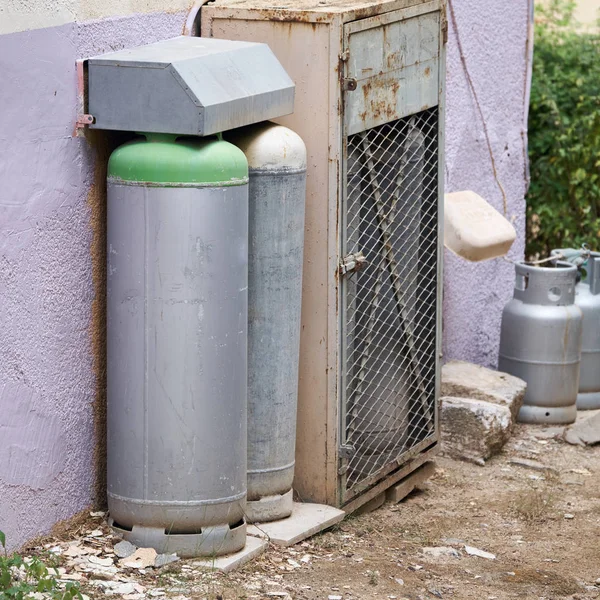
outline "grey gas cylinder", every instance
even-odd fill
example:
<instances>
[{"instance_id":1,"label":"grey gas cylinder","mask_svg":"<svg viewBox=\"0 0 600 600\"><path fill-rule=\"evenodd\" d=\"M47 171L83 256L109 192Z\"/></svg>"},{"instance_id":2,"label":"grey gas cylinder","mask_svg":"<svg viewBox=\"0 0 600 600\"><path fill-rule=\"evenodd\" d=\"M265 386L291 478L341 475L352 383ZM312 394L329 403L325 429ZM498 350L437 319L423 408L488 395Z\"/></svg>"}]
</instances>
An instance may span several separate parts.
<instances>
[{"instance_id":1,"label":"grey gas cylinder","mask_svg":"<svg viewBox=\"0 0 600 600\"><path fill-rule=\"evenodd\" d=\"M246 513L249 522L265 522L289 517L293 509L292 486L294 472L303 258L306 164L306 150L302 138L287 128L269 122L229 132L226 137L244 152L249 164L249 244L248 393L248 499Z\"/></svg>"},{"instance_id":2,"label":"grey gas cylinder","mask_svg":"<svg viewBox=\"0 0 600 600\"><path fill-rule=\"evenodd\" d=\"M514 296L505 306L502 317L499 359L498 369L521 378L528 383L523 405L518 416L519 422L556 424L575 422L582 336L582 311L574 304L577 267L564 262L557 262L555 266L541 267L518 262L515 266L516 274Z\"/></svg>"},{"instance_id":3,"label":"grey gas cylinder","mask_svg":"<svg viewBox=\"0 0 600 600\"><path fill-rule=\"evenodd\" d=\"M589 257L583 265L584 275L576 287L575 303L583 312L583 325L579 391L577 398L577 408L581 410L600 409L600 252L590 252ZM565 252L561 249L551 251L553 255Z\"/></svg>"},{"instance_id":4,"label":"grey gas cylinder","mask_svg":"<svg viewBox=\"0 0 600 600\"><path fill-rule=\"evenodd\" d=\"M108 162L107 393L107 471L108 503L111 525L126 539L139 546L152 546L159 552L176 552L181 556L213 556L237 551L245 545L247 348L247 161L241 151L225 141L151 134L117 148Z\"/></svg>"}]
</instances>

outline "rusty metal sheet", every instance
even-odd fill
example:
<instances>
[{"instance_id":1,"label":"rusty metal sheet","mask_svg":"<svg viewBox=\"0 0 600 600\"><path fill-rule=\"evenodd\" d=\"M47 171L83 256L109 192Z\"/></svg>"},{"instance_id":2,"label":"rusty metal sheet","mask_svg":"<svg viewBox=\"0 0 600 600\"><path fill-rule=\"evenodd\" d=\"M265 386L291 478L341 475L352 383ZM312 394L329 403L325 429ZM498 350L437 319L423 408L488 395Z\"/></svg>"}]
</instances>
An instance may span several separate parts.
<instances>
[{"instance_id":1,"label":"rusty metal sheet","mask_svg":"<svg viewBox=\"0 0 600 600\"><path fill-rule=\"evenodd\" d=\"M346 130L349 135L422 111L437 105L438 99L440 12L436 11L393 22L389 14L383 23L371 18L362 27L360 22L347 25L347 80L352 82L345 95L345 110Z\"/></svg>"},{"instance_id":2,"label":"rusty metal sheet","mask_svg":"<svg viewBox=\"0 0 600 600\"><path fill-rule=\"evenodd\" d=\"M202 15L208 18L218 15L218 18L223 18L293 22L330 23L336 18L340 18L344 22L354 22L359 19L365 19L374 15L388 14L398 10L423 5L423 0L383 0L376 2L372 0L283 0L275 3L271 0L213 0L202 7ZM431 0L439 9L440 0Z\"/></svg>"}]
</instances>

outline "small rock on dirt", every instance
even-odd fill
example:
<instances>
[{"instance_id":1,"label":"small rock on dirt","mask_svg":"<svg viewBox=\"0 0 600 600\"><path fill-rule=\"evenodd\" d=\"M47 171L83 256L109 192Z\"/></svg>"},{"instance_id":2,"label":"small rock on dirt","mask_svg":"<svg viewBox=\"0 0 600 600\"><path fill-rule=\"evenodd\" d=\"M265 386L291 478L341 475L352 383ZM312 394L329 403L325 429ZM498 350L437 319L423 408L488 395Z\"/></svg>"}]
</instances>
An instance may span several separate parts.
<instances>
[{"instance_id":1,"label":"small rock on dirt","mask_svg":"<svg viewBox=\"0 0 600 600\"><path fill-rule=\"evenodd\" d=\"M154 564L155 568L159 568L175 562L179 561L180 559L177 554L158 554L155 559Z\"/></svg>"},{"instance_id":2,"label":"small rock on dirt","mask_svg":"<svg viewBox=\"0 0 600 600\"><path fill-rule=\"evenodd\" d=\"M600 413L597 414L577 422L565 429L564 440L568 443L574 445L586 446L587 445L595 445L600 443Z\"/></svg>"},{"instance_id":3,"label":"small rock on dirt","mask_svg":"<svg viewBox=\"0 0 600 600\"><path fill-rule=\"evenodd\" d=\"M140 548L127 558L121 559L120 564L125 567L140 569L144 569L148 567L154 566L157 554L153 548Z\"/></svg>"},{"instance_id":4,"label":"small rock on dirt","mask_svg":"<svg viewBox=\"0 0 600 600\"><path fill-rule=\"evenodd\" d=\"M494 560L497 558L494 554L478 549L478 548L465 545L465 551L471 556L475 556L486 559L490 560Z\"/></svg>"},{"instance_id":5,"label":"small rock on dirt","mask_svg":"<svg viewBox=\"0 0 600 600\"><path fill-rule=\"evenodd\" d=\"M101 566L108 567L113 565L113 559L109 557L104 558L95 556L89 556L88 561L92 564Z\"/></svg>"},{"instance_id":6,"label":"small rock on dirt","mask_svg":"<svg viewBox=\"0 0 600 600\"><path fill-rule=\"evenodd\" d=\"M113 549L115 554L118 558L126 558L132 555L136 550L136 546L125 540L123 540L116 544Z\"/></svg>"},{"instance_id":7,"label":"small rock on dirt","mask_svg":"<svg viewBox=\"0 0 600 600\"><path fill-rule=\"evenodd\" d=\"M577 474L586 476L590 476L592 474L591 473L588 469L584 468L574 468L569 471L569 472Z\"/></svg>"},{"instance_id":8,"label":"small rock on dirt","mask_svg":"<svg viewBox=\"0 0 600 600\"><path fill-rule=\"evenodd\" d=\"M83 575L80 573L68 573L70 574L65 573L60 576L60 579L66 581L80 581L83 579Z\"/></svg>"},{"instance_id":9,"label":"small rock on dirt","mask_svg":"<svg viewBox=\"0 0 600 600\"><path fill-rule=\"evenodd\" d=\"M552 440L554 439L559 440L563 438L565 427L549 427L544 429L532 430L532 436L538 440Z\"/></svg>"},{"instance_id":10,"label":"small rock on dirt","mask_svg":"<svg viewBox=\"0 0 600 600\"><path fill-rule=\"evenodd\" d=\"M455 538L442 538L441 541L446 544L449 545L457 545L462 546L465 542L466 541L461 539Z\"/></svg>"},{"instance_id":11,"label":"small rock on dirt","mask_svg":"<svg viewBox=\"0 0 600 600\"><path fill-rule=\"evenodd\" d=\"M548 472L558 473L558 470L554 468L537 461L529 459L519 458L514 458L509 461L510 464L521 467L543 472Z\"/></svg>"},{"instance_id":12,"label":"small rock on dirt","mask_svg":"<svg viewBox=\"0 0 600 600\"><path fill-rule=\"evenodd\" d=\"M92 531L87 534L87 537L94 538L101 537L104 535L103 534L102 530L97 529Z\"/></svg>"},{"instance_id":13,"label":"small rock on dirt","mask_svg":"<svg viewBox=\"0 0 600 600\"><path fill-rule=\"evenodd\" d=\"M574 515L570 513L565 513L564 516L565 519L569 520L574 519Z\"/></svg>"},{"instance_id":14,"label":"small rock on dirt","mask_svg":"<svg viewBox=\"0 0 600 600\"><path fill-rule=\"evenodd\" d=\"M134 582L129 582L105 581L98 581L97 584L101 587L105 589L105 593L109 594L116 594L123 595L135 593L137 592Z\"/></svg>"},{"instance_id":15,"label":"small rock on dirt","mask_svg":"<svg viewBox=\"0 0 600 600\"><path fill-rule=\"evenodd\" d=\"M91 551L89 550L91 549L83 547L78 544L72 544L63 552L63 556L72 558L87 554Z\"/></svg>"},{"instance_id":16,"label":"small rock on dirt","mask_svg":"<svg viewBox=\"0 0 600 600\"><path fill-rule=\"evenodd\" d=\"M422 549L422 553L427 556L434 558L449 557L458 557L460 556L457 550L451 547L442 546L440 547L425 547Z\"/></svg>"}]
</instances>

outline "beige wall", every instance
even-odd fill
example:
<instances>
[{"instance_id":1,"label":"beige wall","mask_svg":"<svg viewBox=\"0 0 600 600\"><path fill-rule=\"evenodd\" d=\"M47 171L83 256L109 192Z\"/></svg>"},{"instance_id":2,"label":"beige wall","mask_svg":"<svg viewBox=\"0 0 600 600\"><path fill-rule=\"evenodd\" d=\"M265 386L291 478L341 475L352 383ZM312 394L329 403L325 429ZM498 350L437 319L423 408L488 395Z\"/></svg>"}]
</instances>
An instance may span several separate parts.
<instances>
[{"instance_id":1,"label":"beige wall","mask_svg":"<svg viewBox=\"0 0 600 600\"><path fill-rule=\"evenodd\" d=\"M599 16L600 4L600 0L577 0L576 18L582 23L588 25L595 25Z\"/></svg>"},{"instance_id":2,"label":"beige wall","mask_svg":"<svg viewBox=\"0 0 600 600\"><path fill-rule=\"evenodd\" d=\"M577 21L583 25L586 29L592 27L596 26L597 19L600 17L600 0L575 0L576 5L575 12L575 17ZM536 6L540 5L547 4L550 0L534 0Z\"/></svg>"},{"instance_id":3,"label":"beige wall","mask_svg":"<svg viewBox=\"0 0 600 600\"><path fill-rule=\"evenodd\" d=\"M81 22L108 17L158 12L175 12L187 9L192 5L192 0L0 0L0 34L13 33L61 25L73 22Z\"/></svg>"}]
</instances>

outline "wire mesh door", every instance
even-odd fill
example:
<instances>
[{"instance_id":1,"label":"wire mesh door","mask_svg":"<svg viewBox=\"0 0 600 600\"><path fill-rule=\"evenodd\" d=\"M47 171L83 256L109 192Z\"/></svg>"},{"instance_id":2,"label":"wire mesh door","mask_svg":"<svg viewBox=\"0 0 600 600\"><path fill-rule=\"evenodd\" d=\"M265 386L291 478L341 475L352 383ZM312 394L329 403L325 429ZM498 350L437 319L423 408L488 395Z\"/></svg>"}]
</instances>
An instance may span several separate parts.
<instances>
[{"instance_id":1,"label":"wire mesh door","mask_svg":"<svg viewBox=\"0 0 600 600\"><path fill-rule=\"evenodd\" d=\"M342 251L344 256L362 252L367 262L362 269L346 273L343 280L342 327L342 416L344 433L342 449L347 460L342 478L344 499L348 500L403 463L409 456L435 439L436 340L438 235L438 128L437 107L352 135L346 138L345 199L345 232Z\"/></svg>"}]
</instances>

